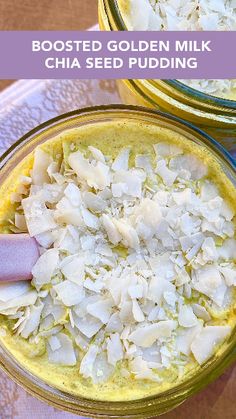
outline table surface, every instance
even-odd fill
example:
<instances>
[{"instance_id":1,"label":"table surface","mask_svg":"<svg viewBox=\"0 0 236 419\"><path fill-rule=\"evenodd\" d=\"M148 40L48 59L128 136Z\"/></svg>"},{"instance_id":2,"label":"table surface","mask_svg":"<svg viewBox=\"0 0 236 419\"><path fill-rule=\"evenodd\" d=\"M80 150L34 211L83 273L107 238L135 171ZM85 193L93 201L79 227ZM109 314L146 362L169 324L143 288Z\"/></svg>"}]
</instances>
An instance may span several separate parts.
<instances>
[{"instance_id":1,"label":"table surface","mask_svg":"<svg viewBox=\"0 0 236 419\"><path fill-rule=\"evenodd\" d=\"M97 22L97 0L4 0L0 0L0 30L83 30L91 26ZM236 372L236 368L230 368L222 377L212 384L204 391L190 400L174 411L163 416L167 419L186 419L190 417L193 419L233 419L236 415L235 392ZM0 91L8 85L12 83L12 80L0 80ZM0 418L2 419L1 414L0 408Z\"/></svg>"},{"instance_id":2,"label":"table surface","mask_svg":"<svg viewBox=\"0 0 236 419\"><path fill-rule=\"evenodd\" d=\"M97 4L99 0L0 0L0 30L84 30L97 23L98 19L97 11L98 7ZM12 80L0 80L0 91L12 83Z\"/></svg>"}]
</instances>

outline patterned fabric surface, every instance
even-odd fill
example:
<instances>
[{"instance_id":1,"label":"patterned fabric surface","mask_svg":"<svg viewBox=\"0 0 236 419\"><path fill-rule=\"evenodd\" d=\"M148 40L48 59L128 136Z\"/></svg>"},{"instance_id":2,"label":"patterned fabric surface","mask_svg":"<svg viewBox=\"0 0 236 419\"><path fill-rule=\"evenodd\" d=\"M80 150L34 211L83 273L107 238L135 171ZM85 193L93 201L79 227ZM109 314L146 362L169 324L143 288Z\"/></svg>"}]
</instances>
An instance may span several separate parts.
<instances>
[{"instance_id":1,"label":"patterned fabric surface","mask_svg":"<svg viewBox=\"0 0 236 419\"><path fill-rule=\"evenodd\" d=\"M55 116L79 108L99 104L120 103L115 81L79 80L34 80L26 81L22 80L17 82L0 94L0 154L4 151L25 133L39 124ZM172 412L164 415L165 419L190 419L233 419L236 415L235 403L236 381L236 368L231 368L219 379L205 390ZM0 371L0 419L45 419L71 419L79 417L67 413L61 412L33 398L17 385L10 380L4 373Z\"/></svg>"},{"instance_id":2,"label":"patterned fabric surface","mask_svg":"<svg viewBox=\"0 0 236 419\"><path fill-rule=\"evenodd\" d=\"M95 105L116 103L120 103L115 81L97 80L34 80L26 81L22 80L15 83L0 95L0 152L1 154L12 144L24 134L41 123L58 115L83 107Z\"/></svg>"}]
</instances>

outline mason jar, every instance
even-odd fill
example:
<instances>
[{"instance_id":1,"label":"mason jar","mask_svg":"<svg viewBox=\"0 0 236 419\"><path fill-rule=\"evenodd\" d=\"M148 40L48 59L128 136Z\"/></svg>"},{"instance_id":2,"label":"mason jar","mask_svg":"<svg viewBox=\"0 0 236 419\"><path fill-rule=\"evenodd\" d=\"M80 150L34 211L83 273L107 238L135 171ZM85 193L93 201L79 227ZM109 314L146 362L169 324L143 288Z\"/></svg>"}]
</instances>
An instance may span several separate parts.
<instances>
[{"instance_id":1,"label":"mason jar","mask_svg":"<svg viewBox=\"0 0 236 419\"><path fill-rule=\"evenodd\" d=\"M137 79L135 80L118 80L117 82L120 95L125 104L143 105L148 107L155 108L182 118L196 125L221 143L236 157L236 101L232 100L224 99L209 95L194 89L176 80L149 80ZM120 3L116 0L99 0L99 23L102 30L112 31L115 30L127 30L119 5L127 2Z\"/></svg>"},{"instance_id":2,"label":"mason jar","mask_svg":"<svg viewBox=\"0 0 236 419\"><path fill-rule=\"evenodd\" d=\"M34 396L57 408L83 416L97 418L110 418L143 419L163 414L179 405L219 376L224 370L236 360L235 346L236 342L236 326L222 347L207 362L181 382L175 384L168 390L140 399L125 401L117 401L95 400L91 391L86 398L73 395L68 391L61 391L54 382L48 383L34 373L4 345L4 337L0 337L0 367L17 383ZM222 146L206 134L188 123L183 121L176 117L164 114L158 111L140 107L119 105L110 105L78 110L59 116L38 126L20 139L0 158L0 193L2 194L15 183L18 166L37 146L70 130L93 126L98 129L106 123L127 123L137 124L137 129L142 125L152 129L153 133L156 127L158 134L167 132L169 142L177 136L192 144L204 147L207 154L213 157L235 188L236 184L236 163ZM38 357L35 362L40 362Z\"/></svg>"}]
</instances>

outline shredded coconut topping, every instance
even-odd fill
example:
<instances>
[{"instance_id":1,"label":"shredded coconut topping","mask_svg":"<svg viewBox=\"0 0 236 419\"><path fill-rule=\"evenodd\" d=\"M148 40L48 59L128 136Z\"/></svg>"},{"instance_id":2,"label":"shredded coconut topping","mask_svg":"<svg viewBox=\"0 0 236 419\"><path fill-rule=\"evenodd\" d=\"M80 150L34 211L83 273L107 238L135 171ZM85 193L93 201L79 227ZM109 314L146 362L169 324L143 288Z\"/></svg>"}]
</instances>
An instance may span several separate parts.
<instances>
[{"instance_id":1,"label":"shredded coconut topping","mask_svg":"<svg viewBox=\"0 0 236 419\"><path fill-rule=\"evenodd\" d=\"M0 313L15 321L14 331L24 338L36 343L45 339L49 362L56 364L73 366L79 363L81 375L97 383L107 381L119 365L123 377L133 376L138 380L144 379L161 382L163 370L174 367L180 376L185 366L194 359L201 365L213 355L216 345L221 344L232 329L222 321L222 312L227 311L232 303L232 289L236 285L234 212L220 195L216 187L207 177L207 169L197 157L183 152L179 147L163 143L154 145L155 155L135 156L135 166L130 165L130 148L123 149L114 161L100 151L90 146L85 155L80 151L72 151L61 167L40 149L36 149L32 179L27 178L28 197L22 199L16 219L21 215L31 236L35 236L40 246L41 255L32 271L33 277L32 283L22 282L0 285Z\"/></svg>"},{"instance_id":2,"label":"shredded coconut topping","mask_svg":"<svg viewBox=\"0 0 236 419\"><path fill-rule=\"evenodd\" d=\"M191 0L187 2L184 0L130 0L130 13L127 25L129 30L145 30L190 31L194 30L199 31L230 31L236 30L236 4L235 0ZM195 89L210 95L223 98L235 99L236 95L236 80L209 80L204 79L200 80L179 80L183 83Z\"/></svg>"},{"instance_id":3,"label":"shredded coconut topping","mask_svg":"<svg viewBox=\"0 0 236 419\"><path fill-rule=\"evenodd\" d=\"M210 30L208 31L220 30L224 31L231 30L236 30L236 5L235 0L227 0L223 1L219 0L191 0L187 2L184 0L130 0L130 4L131 8L130 13L131 25L133 30L171 30L175 31L182 30Z\"/></svg>"}]
</instances>

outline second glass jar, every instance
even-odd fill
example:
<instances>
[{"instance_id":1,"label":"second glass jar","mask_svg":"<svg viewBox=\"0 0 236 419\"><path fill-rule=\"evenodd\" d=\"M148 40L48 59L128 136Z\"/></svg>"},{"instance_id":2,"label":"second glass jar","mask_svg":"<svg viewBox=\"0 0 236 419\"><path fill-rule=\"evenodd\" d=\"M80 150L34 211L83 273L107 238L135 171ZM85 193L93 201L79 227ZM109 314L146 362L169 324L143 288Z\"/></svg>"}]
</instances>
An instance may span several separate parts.
<instances>
[{"instance_id":1,"label":"second glass jar","mask_svg":"<svg viewBox=\"0 0 236 419\"><path fill-rule=\"evenodd\" d=\"M218 98L201 92L187 86L176 80L118 80L118 86L121 98L125 104L142 105L158 109L172 114L182 118L196 125L224 145L232 154L236 159L236 101ZM112 31L115 30L127 30L119 8L117 0L99 0L99 23L102 30Z\"/></svg>"}]
</instances>

